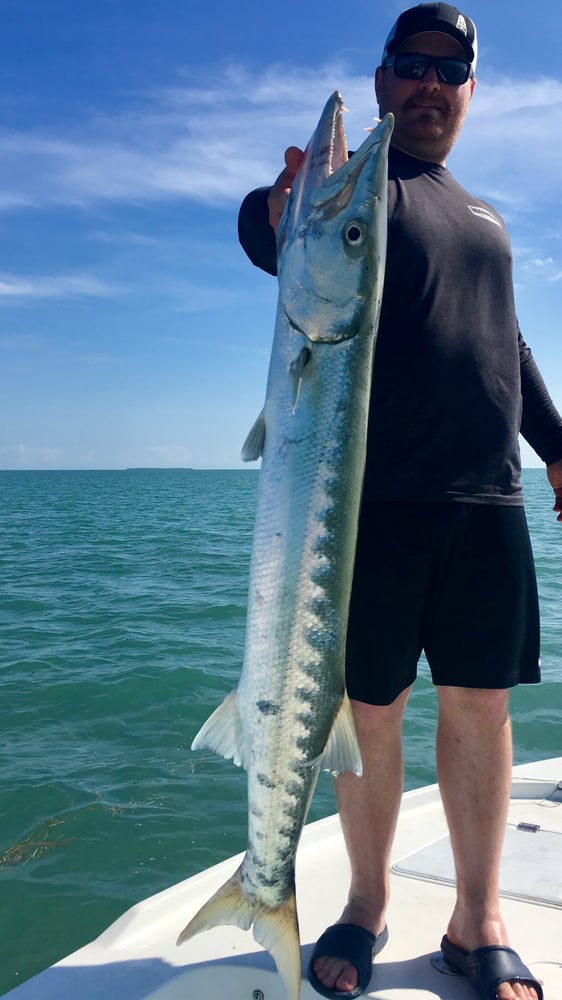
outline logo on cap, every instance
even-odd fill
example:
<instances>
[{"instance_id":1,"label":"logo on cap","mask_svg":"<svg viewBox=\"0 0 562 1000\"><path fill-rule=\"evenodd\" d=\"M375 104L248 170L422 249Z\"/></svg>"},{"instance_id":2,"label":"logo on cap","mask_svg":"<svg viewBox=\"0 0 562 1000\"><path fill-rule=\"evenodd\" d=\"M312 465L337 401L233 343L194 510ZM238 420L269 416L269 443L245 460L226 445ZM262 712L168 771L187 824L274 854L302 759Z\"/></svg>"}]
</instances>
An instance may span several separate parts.
<instances>
[{"instance_id":1,"label":"logo on cap","mask_svg":"<svg viewBox=\"0 0 562 1000\"><path fill-rule=\"evenodd\" d=\"M468 34L467 26L465 18L462 14L459 14L456 25L456 28L461 31L464 35Z\"/></svg>"}]
</instances>

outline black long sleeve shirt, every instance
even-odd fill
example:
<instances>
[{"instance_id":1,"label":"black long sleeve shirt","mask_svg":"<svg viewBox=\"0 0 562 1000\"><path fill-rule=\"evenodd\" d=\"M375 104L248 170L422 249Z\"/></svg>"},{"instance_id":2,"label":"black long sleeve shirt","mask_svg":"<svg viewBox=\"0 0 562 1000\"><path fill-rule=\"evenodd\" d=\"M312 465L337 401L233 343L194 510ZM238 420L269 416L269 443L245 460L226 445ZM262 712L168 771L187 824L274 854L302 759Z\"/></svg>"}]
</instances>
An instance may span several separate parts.
<instances>
[{"instance_id":1,"label":"black long sleeve shirt","mask_svg":"<svg viewBox=\"0 0 562 1000\"><path fill-rule=\"evenodd\" d=\"M562 458L562 422L532 356L519 331L514 306L511 247L503 221L493 208L465 191L445 167L421 161L392 147L389 156L388 239L384 290L373 375L364 494L365 500L456 501L521 505L522 499L518 437L519 430L547 465ZM253 263L270 273L276 274L276 239L267 217L267 187L250 193L244 201L239 214L239 240Z\"/></svg>"}]
</instances>

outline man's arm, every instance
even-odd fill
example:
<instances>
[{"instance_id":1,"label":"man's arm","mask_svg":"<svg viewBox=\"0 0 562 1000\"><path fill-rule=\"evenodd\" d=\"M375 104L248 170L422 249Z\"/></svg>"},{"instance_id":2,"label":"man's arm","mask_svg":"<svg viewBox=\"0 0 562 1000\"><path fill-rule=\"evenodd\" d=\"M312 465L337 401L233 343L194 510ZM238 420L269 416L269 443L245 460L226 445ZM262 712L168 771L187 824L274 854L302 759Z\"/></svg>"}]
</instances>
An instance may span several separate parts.
<instances>
[{"instance_id":1,"label":"man's arm","mask_svg":"<svg viewBox=\"0 0 562 1000\"><path fill-rule=\"evenodd\" d=\"M519 344L521 375L521 383L523 406L521 432L523 436L547 465L547 476L556 496L554 510L559 512L557 520L562 522L562 418L555 407L530 350L519 332Z\"/></svg>"}]
</instances>

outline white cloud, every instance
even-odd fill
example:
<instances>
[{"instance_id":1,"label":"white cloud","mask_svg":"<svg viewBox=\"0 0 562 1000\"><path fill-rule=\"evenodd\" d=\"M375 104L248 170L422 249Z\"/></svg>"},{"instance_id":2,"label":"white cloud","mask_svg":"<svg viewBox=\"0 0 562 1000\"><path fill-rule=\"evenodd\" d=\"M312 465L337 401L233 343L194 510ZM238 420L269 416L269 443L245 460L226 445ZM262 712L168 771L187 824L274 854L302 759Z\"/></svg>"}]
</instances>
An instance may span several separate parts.
<instances>
[{"instance_id":1,"label":"white cloud","mask_svg":"<svg viewBox=\"0 0 562 1000\"><path fill-rule=\"evenodd\" d=\"M121 289L100 280L93 276L81 274L75 275L34 276L26 277L0 273L0 300L27 299L60 299L72 297L90 297L103 298L113 296L120 293Z\"/></svg>"},{"instance_id":2,"label":"white cloud","mask_svg":"<svg viewBox=\"0 0 562 1000\"><path fill-rule=\"evenodd\" d=\"M534 284L541 283L555 284L562 280L562 267L561 262L550 256L542 258L534 255L531 250L527 255L523 254L519 254L518 271L519 277L523 276L532 279Z\"/></svg>"},{"instance_id":3,"label":"white cloud","mask_svg":"<svg viewBox=\"0 0 562 1000\"><path fill-rule=\"evenodd\" d=\"M357 147L376 112L372 77L355 75L340 61L312 69L279 64L254 75L238 65L209 76L209 81L190 82L135 97L134 113L125 105L116 112L70 123L64 134L0 132L0 188L6 192L0 207L53 203L88 205L96 201L134 201L180 198L216 203L233 203L254 186L271 181L281 167L283 147L291 143L304 145L330 92L339 88L350 111L345 122L351 147ZM508 207L557 198L562 170L562 81L542 77L509 79L491 76L479 80L471 111L454 156L455 172L498 196Z\"/></svg>"},{"instance_id":4,"label":"white cloud","mask_svg":"<svg viewBox=\"0 0 562 1000\"><path fill-rule=\"evenodd\" d=\"M562 173L562 81L545 78L518 80L498 79L478 83L467 121L451 158L451 164L461 183L479 186L484 195L508 212L526 213L541 205L551 202L559 204L559 179Z\"/></svg>"},{"instance_id":5,"label":"white cloud","mask_svg":"<svg viewBox=\"0 0 562 1000\"><path fill-rule=\"evenodd\" d=\"M490 115L497 116L498 112L507 115L513 112L519 113L527 109L542 109L551 110L562 104L562 81L545 77L531 79L518 76L517 78L501 77L491 75L483 82L477 82L472 114L480 118L485 118Z\"/></svg>"},{"instance_id":6,"label":"white cloud","mask_svg":"<svg viewBox=\"0 0 562 1000\"><path fill-rule=\"evenodd\" d=\"M4 192L0 194L0 212L29 207L33 207L33 202L27 197L22 194Z\"/></svg>"}]
</instances>

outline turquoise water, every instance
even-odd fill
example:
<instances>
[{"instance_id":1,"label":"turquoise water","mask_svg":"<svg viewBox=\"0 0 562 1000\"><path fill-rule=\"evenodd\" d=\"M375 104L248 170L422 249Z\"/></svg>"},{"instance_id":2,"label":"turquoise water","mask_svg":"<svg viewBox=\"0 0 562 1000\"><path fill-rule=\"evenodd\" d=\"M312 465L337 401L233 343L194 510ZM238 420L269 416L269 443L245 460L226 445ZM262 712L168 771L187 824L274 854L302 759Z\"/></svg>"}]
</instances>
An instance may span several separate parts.
<instances>
[{"instance_id":1,"label":"turquoise water","mask_svg":"<svg viewBox=\"0 0 562 1000\"><path fill-rule=\"evenodd\" d=\"M0 621L1 625L0 686L0 995L93 937L133 903L244 848L246 828L245 775L230 763L189 749L199 725L236 682L242 660L247 579L257 481L256 471L133 470L108 472L0 472L2 503ZM561 530L552 513L552 496L542 470L527 470L523 482L541 592L543 685L515 690L512 700L516 762L562 754L562 583L560 577ZM406 777L408 788L435 780L433 752L435 705L432 687L423 669L410 701L405 727ZM313 820L334 811L331 781L322 775L311 813Z\"/></svg>"}]
</instances>

